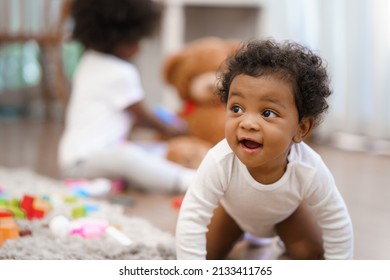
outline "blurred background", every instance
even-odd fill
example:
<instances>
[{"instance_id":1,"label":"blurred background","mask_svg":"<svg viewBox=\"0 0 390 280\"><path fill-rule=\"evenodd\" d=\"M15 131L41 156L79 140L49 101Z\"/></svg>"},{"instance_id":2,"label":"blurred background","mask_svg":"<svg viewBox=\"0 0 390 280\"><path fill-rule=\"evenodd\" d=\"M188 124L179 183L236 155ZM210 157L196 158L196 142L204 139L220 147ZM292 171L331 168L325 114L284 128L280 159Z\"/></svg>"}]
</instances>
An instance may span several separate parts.
<instances>
[{"instance_id":1,"label":"blurred background","mask_svg":"<svg viewBox=\"0 0 390 280\"><path fill-rule=\"evenodd\" d=\"M390 71L390 30L389 26L390 2L385 0L326 0L156 0L164 5L165 11L159 32L153 37L143 42L142 52L134 62L139 66L143 78L149 104L162 103L169 107L178 106L176 95L162 82L161 62L170 53L179 49L186 43L198 38L211 35L223 38L248 39L272 37L278 40L295 40L310 47L326 59L331 76L334 93L331 99L331 107L328 117L316 134L318 140L346 149L369 151L380 154L390 154L390 94L386 91L390 86L390 82L387 76ZM0 116L8 118L26 114L41 118L44 113L42 106L54 106L51 113L60 119L68 88L64 83L70 80L74 69L82 52L81 47L70 39L71 21L65 21L61 18L66 0L0 0ZM44 94L37 92L37 87L43 79L49 93ZM59 80L60 75L66 75L66 80ZM56 74L61 66L64 73Z\"/></svg>"},{"instance_id":2,"label":"blurred background","mask_svg":"<svg viewBox=\"0 0 390 280\"><path fill-rule=\"evenodd\" d=\"M321 55L327 62L334 93L330 100L330 109L324 122L313 134L313 144L333 172L350 209L356 232L356 256L360 259L390 259L390 92L390 1L386 0L158 0L165 8L160 28L154 36L144 41L140 53L134 61L140 69L148 104L152 106L158 103L173 109L180 106L176 93L163 82L161 65L164 58L192 40L207 36L246 40L271 37L280 40L292 40L302 43ZM83 51L79 44L71 40L70 33L73 23L66 17L71 0L0 0L0 166L11 167L27 167L48 176L58 177L56 166L56 152L58 138L63 128L63 119L73 72Z\"/></svg>"}]
</instances>

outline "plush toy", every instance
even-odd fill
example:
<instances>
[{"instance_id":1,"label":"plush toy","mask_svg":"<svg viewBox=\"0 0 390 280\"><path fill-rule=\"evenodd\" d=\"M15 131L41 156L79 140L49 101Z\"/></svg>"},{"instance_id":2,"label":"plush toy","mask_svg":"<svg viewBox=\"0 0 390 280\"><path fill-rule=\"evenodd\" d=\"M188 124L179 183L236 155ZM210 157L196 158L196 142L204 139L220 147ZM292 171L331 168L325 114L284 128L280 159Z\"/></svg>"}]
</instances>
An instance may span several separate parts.
<instances>
[{"instance_id":1,"label":"plush toy","mask_svg":"<svg viewBox=\"0 0 390 280\"><path fill-rule=\"evenodd\" d=\"M165 81L175 89L182 103L182 107L178 114L188 125L189 137L183 137L170 141L168 147L168 159L182 164L188 167L196 168L209 148L217 143L224 138L225 108L215 93L217 80L217 72L222 65L224 60L236 50L239 45L238 41L230 40L225 40L214 37L208 37L199 39L187 44L179 51L173 54L166 59L164 64L163 71ZM183 149L183 147L189 147L190 151ZM199 155L196 157L192 156L195 154Z\"/></svg>"}]
</instances>

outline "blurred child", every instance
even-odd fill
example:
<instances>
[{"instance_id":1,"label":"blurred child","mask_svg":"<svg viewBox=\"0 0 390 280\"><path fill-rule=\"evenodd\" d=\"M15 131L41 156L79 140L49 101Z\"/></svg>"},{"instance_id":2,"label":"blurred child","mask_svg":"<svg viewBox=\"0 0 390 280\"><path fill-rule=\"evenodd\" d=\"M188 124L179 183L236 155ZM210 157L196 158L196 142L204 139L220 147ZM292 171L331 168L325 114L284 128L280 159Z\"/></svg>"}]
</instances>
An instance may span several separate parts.
<instances>
[{"instance_id":1,"label":"blurred child","mask_svg":"<svg viewBox=\"0 0 390 280\"><path fill-rule=\"evenodd\" d=\"M319 155L301 140L319 123L322 114L328 107L326 99L331 93L327 74L321 59L309 50L295 43L276 43L271 40L250 42L229 59L222 74L219 92L222 101L226 103L226 114L225 139L210 150L200 166L196 177L186 194L180 212L177 228L177 255L179 259L224 259L244 231L258 237L272 237L278 235L283 242L290 257L294 259L351 259L353 252L353 236L350 218L345 204L336 186L332 175Z\"/></svg>"},{"instance_id":2,"label":"blurred child","mask_svg":"<svg viewBox=\"0 0 390 280\"><path fill-rule=\"evenodd\" d=\"M100 177L124 179L137 186L149 191L153 190L170 192L177 191L185 192L194 175L194 170L181 167L143 149L127 140L134 124L142 124L157 130L168 136L178 135L186 132L184 126L165 123L148 110L143 104L144 94L138 70L129 60L137 54L141 40L152 33L160 18L160 10L152 0L77 0L73 2L72 13L74 24L73 37L85 46L85 51L75 72L71 96L67 111L65 129L60 142L59 155L59 164L64 176L70 178L93 178Z\"/></svg>"}]
</instances>

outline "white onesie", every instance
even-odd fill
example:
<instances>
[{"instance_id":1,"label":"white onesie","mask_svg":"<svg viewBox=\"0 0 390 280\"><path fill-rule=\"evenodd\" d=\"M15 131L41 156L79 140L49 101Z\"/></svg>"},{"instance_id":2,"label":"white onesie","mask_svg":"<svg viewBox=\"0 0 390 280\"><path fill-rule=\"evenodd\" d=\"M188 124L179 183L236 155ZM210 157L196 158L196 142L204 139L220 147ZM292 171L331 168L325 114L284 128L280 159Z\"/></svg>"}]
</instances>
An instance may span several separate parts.
<instances>
[{"instance_id":1,"label":"white onesie","mask_svg":"<svg viewBox=\"0 0 390 280\"><path fill-rule=\"evenodd\" d=\"M287 169L283 176L276 183L265 185L258 182L252 177L244 164L238 159L230 148L225 139L209 151L199 169L195 180L191 185L182 204L177 227L177 259L205 259L206 253L206 234L208 225L215 209L219 202L229 214L243 230L256 236L265 237L275 236L274 226L291 215L302 202L306 202L314 211L317 221L323 232L323 239L326 259L351 259L353 252L353 235L351 221L345 204L335 184L333 177L319 155L304 143L293 144L289 153Z\"/></svg>"}]
</instances>

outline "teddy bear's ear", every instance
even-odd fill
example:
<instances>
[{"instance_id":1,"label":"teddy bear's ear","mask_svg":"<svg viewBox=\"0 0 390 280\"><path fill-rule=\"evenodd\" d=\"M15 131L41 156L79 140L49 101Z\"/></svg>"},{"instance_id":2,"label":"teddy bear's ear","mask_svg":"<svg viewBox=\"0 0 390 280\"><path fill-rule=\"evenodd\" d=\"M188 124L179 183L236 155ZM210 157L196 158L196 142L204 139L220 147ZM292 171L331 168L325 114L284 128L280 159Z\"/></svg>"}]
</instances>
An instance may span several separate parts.
<instances>
[{"instance_id":1,"label":"teddy bear's ear","mask_svg":"<svg viewBox=\"0 0 390 280\"><path fill-rule=\"evenodd\" d=\"M182 55L178 53L170 56L164 61L163 70L163 76L167 83L174 85L175 77L176 72L180 65L183 60Z\"/></svg>"},{"instance_id":2,"label":"teddy bear's ear","mask_svg":"<svg viewBox=\"0 0 390 280\"><path fill-rule=\"evenodd\" d=\"M187 54L182 52L171 55L167 58L164 63L163 68L163 74L164 78L167 83L175 88L180 97L185 99L188 98L188 89L189 75L192 73L186 69L188 63L185 63L186 59L185 59Z\"/></svg>"}]
</instances>

